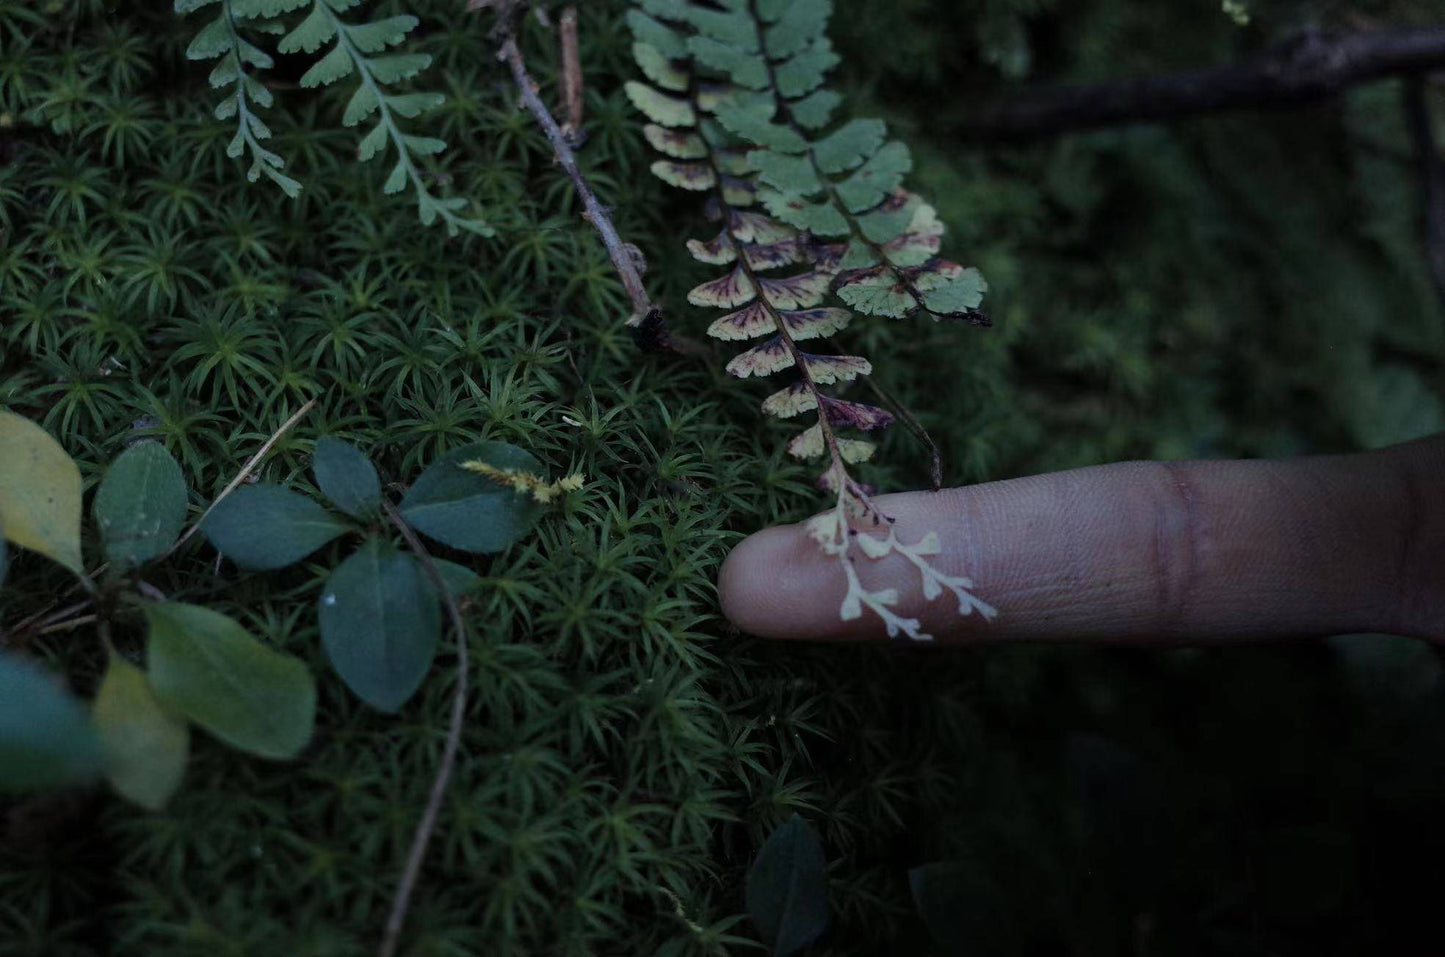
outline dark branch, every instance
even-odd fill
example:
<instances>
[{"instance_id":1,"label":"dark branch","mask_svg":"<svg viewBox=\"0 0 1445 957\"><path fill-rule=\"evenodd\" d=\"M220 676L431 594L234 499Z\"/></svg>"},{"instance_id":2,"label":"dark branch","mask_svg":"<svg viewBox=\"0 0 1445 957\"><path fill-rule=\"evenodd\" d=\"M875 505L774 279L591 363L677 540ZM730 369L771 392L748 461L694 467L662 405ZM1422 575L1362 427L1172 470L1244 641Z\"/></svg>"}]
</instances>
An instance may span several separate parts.
<instances>
[{"instance_id":1,"label":"dark branch","mask_svg":"<svg viewBox=\"0 0 1445 957\"><path fill-rule=\"evenodd\" d=\"M1335 37L1312 30L1240 64L1097 84L1028 90L978 117L961 120L950 132L977 141L1016 141L1114 125L1164 121L1223 111L1287 109L1329 97L1350 87L1394 75L1424 73L1445 67L1445 26L1413 29L1382 30Z\"/></svg>"},{"instance_id":2,"label":"dark branch","mask_svg":"<svg viewBox=\"0 0 1445 957\"><path fill-rule=\"evenodd\" d=\"M469 0L468 10L493 9L498 17L490 35L497 45L497 58L508 65L523 105L538 123L552 148L556 159L571 180L584 209L583 217L597 232L631 303L633 312L626 323L643 349L694 353L696 345L682 337L671 334L666 326L661 309L650 298L642 280L641 255L635 246L622 240L607 209L599 201L579 167L569 139L539 96L516 41L516 24L527 6L527 0Z\"/></svg>"}]
</instances>

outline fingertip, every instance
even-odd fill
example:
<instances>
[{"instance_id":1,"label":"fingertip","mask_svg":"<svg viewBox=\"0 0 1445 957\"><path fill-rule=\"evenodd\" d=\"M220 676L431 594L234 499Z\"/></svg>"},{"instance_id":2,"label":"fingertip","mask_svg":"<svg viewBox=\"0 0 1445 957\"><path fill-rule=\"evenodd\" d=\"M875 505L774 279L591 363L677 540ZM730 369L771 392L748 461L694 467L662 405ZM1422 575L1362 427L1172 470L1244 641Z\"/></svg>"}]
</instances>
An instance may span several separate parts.
<instances>
[{"instance_id":1,"label":"fingertip","mask_svg":"<svg viewBox=\"0 0 1445 957\"><path fill-rule=\"evenodd\" d=\"M778 639L805 638L818 631L811 621L812 593L823 585L823 570L819 566L819 550L801 525L769 528L749 536L735 547L723 564L718 582L720 604L724 616L741 631L760 637Z\"/></svg>"}]
</instances>

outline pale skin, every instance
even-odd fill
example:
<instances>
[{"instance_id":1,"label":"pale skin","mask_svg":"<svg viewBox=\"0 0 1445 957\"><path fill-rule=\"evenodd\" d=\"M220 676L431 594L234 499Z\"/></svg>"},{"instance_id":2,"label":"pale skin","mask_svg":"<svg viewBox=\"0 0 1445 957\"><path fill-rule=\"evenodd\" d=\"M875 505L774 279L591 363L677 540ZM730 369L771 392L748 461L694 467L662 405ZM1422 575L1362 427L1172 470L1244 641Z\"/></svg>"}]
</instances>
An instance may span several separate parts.
<instances>
[{"instance_id":1,"label":"pale skin","mask_svg":"<svg viewBox=\"0 0 1445 957\"><path fill-rule=\"evenodd\" d=\"M999 609L998 618L958 617L955 602L924 600L917 573L900 557L857 563L865 587L899 589L899 614L920 619L937 647L982 641L1053 640L1202 645L1232 641L1374 632L1445 641L1445 433L1374 452L1278 460L1113 464L954 489L883 496L877 501L898 523L900 538L910 542L935 528L943 541L940 570L973 579L975 594ZM718 579L723 612L740 630L763 637L808 640L889 641L875 615L844 622L837 612L846 586L836 559L823 554L800 525L764 529L736 546Z\"/></svg>"}]
</instances>

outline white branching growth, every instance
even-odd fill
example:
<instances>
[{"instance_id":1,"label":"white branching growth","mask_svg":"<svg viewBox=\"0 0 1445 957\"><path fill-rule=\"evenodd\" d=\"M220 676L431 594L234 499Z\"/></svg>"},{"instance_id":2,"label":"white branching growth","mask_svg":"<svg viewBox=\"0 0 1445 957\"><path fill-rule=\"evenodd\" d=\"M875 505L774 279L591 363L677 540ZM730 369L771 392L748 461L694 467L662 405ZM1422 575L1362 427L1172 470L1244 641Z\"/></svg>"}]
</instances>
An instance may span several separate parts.
<instances>
[{"instance_id":1,"label":"white branching growth","mask_svg":"<svg viewBox=\"0 0 1445 957\"><path fill-rule=\"evenodd\" d=\"M764 340L730 360L726 371L742 379L794 372L796 380L762 402L764 413L781 419L811 415L814 421L789 442L790 455L827 462L818 484L835 496L835 508L811 521L809 531L827 553L838 557L849 586L840 614L847 621L872 610L892 635L928 640L918 621L896 615L897 592L864 589L854 562L900 555L919 571L929 601L951 592L959 601L959 613L992 617L996 611L973 595L969 579L945 575L930 562L942 551L936 532L909 546L848 468L874 456L876 444L840 431L875 432L893 423L890 412L831 394L873 371L865 357L820 352L814 346L848 327L857 314L898 318L920 314L987 324L977 310L986 286L978 272L938 258L943 226L932 207L901 187L912 160L904 144L887 140L885 127L876 119L831 123L840 98L822 84L836 58L823 31L831 10L829 0L641 0L630 16L637 62L651 83L628 83L628 96L651 121L644 134L662 156L652 171L672 186L708 194L707 215L722 226L716 237L687 244L695 259L730 270L689 293L691 304L731 310L708 329L714 338L733 341Z\"/></svg>"}]
</instances>

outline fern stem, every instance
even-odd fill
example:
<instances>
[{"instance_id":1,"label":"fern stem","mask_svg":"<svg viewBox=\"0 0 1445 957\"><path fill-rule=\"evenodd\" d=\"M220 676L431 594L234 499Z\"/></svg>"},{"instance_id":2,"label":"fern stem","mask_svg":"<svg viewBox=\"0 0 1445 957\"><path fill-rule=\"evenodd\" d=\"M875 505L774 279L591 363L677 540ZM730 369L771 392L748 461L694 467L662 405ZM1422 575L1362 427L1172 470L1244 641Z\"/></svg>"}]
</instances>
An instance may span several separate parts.
<instances>
[{"instance_id":1,"label":"fern stem","mask_svg":"<svg viewBox=\"0 0 1445 957\"><path fill-rule=\"evenodd\" d=\"M395 122L383 90L376 81L363 55L349 37L350 26L340 19L325 0L316 0L328 16L337 33L338 41L347 52L365 85L369 88L376 98L379 122L385 125L390 139L398 153L399 161L405 165L410 182L419 194L431 196L411 157L399 128ZM450 219L450 214L442 209L443 216Z\"/></svg>"},{"instance_id":2,"label":"fern stem","mask_svg":"<svg viewBox=\"0 0 1445 957\"><path fill-rule=\"evenodd\" d=\"M733 207L727 200L722 168L715 158L715 146L699 125L698 134L706 150L706 161L713 175L715 194L721 210L726 233L737 254L737 262L772 320L781 339L793 360L802 381L815 400L818 423L830 457L832 467L837 470L842 485L855 486L840 452L836 435L827 417L824 392L811 375L803 352L790 333L782 314L767 297L756 273L747 260L742 242L733 232ZM688 97L693 109L700 117L703 113L697 90L696 75L691 75L689 81Z\"/></svg>"},{"instance_id":3,"label":"fern stem","mask_svg":"<svg viewBox=\"0 0 1445 957\"><path fill-rule=\"evenodd\" d=\"M231 43L231 55L236 63L235 95L239 130L251 154L253 171L261 171L293 198L300 193L300 184L278 171L286 165L278 155L262 146L251 127L250 119L253 115L246 95L247 65L242 55L244 42L236 26L232 0L222 0L223 13Z\"/></svg>"}]
</instances>

